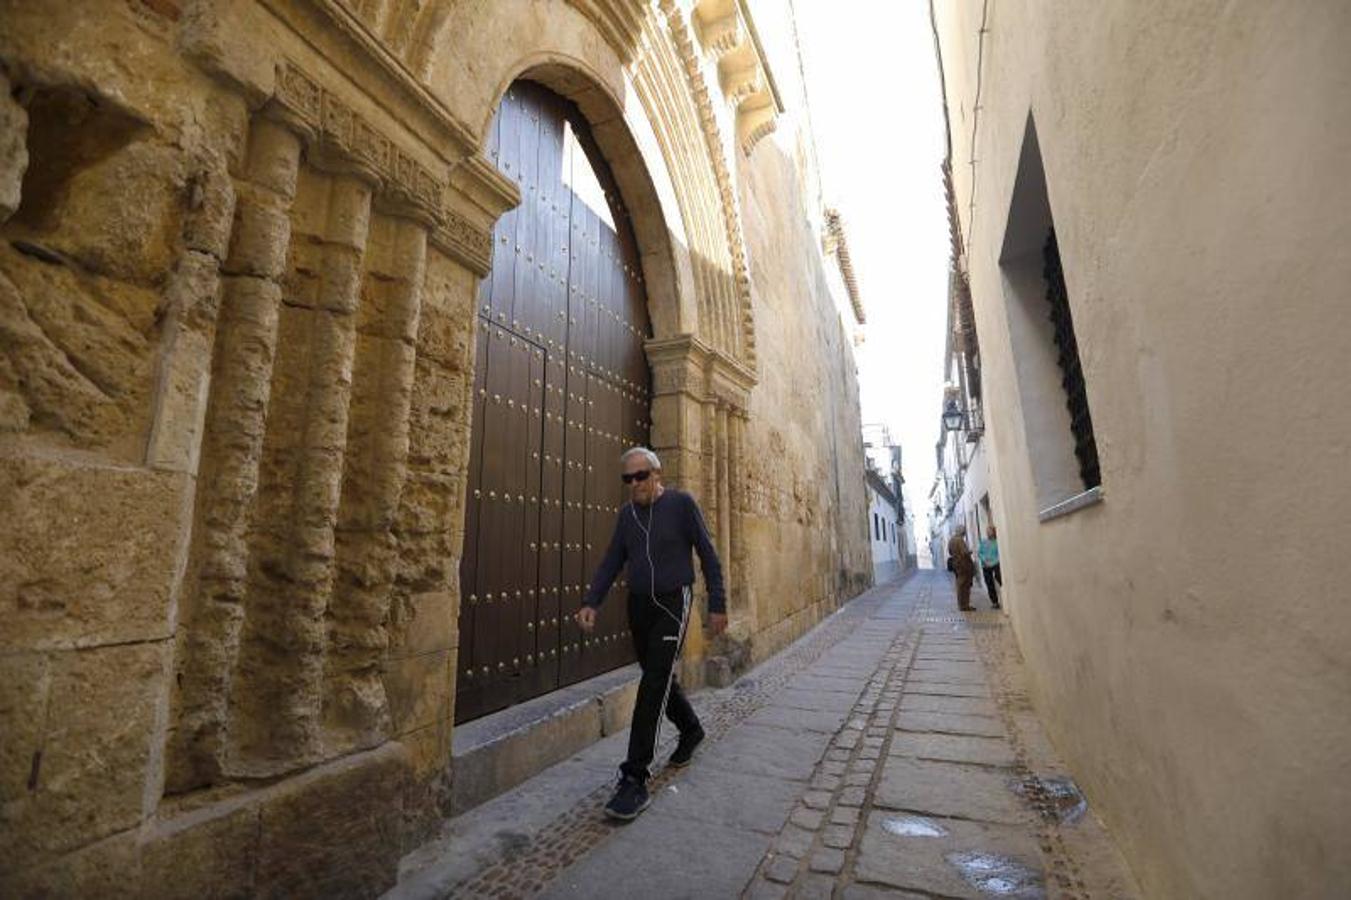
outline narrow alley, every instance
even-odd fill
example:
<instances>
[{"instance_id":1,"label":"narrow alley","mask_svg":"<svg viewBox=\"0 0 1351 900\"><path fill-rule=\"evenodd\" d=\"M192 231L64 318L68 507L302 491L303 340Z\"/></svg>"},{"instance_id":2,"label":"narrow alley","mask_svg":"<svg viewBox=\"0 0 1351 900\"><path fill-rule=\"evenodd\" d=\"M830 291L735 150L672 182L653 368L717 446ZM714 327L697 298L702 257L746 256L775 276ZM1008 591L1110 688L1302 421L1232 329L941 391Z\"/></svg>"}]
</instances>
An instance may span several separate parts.
<instances>
[{"instance_id":1,"label":"narrow alley","mask_svg":"<svg viewBox=\"0 0 1351 900\"><path fill-rule=\"evenodd\" d=\"M1351 347L1350 1L951 0L0 0L0 900L430 900L434 898L1145 898L1161 900L1323 900L1351 897L1351 566L1342 547L1351 495L1351 404L1335 399Z\"/></svg>"},{"instance_id":2,"label":"narrow alley","mask_svg":"<svg viewBox=\"0 0 1351 900\"><path fill-rule=\"evenodd\" d=\"M1028 703L1021 664L1006 621L978 592L977 613L958 614L950 575L926 569L869 591L729 688L704 692L695 702L711 738L685 772L667 769L654 778L654 805L635 823L615 825L601 814L629 733L617 733L509 792L451 821L439 838L406 857L392 900L449 897L820 897L1136 897L1124 864L1048 742ZM669 733L661 759L675 743Z\"/></svg>"}]
</instances>

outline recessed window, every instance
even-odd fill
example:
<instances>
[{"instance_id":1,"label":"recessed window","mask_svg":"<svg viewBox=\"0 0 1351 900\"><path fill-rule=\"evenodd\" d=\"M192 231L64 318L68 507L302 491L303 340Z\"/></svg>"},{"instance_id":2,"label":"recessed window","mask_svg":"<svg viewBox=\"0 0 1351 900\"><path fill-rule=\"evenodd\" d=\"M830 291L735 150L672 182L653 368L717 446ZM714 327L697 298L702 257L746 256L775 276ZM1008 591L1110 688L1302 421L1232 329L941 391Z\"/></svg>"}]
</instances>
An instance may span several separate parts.
<instances>
[{"instance_id":1,"label":"recessed window","mask_svg":"<svg viewBox=\"0 0 1351 900\"><path fill-rule=\"evenodd\" d=\"M1035 123L1029 114L1000 259L1013 359L1036 501L1043 521L1100 500L1101 475L1090 407L1090 389L1081 362L1072 309L1073 301L1067 282Z\"/></svg>"}]
</instances>

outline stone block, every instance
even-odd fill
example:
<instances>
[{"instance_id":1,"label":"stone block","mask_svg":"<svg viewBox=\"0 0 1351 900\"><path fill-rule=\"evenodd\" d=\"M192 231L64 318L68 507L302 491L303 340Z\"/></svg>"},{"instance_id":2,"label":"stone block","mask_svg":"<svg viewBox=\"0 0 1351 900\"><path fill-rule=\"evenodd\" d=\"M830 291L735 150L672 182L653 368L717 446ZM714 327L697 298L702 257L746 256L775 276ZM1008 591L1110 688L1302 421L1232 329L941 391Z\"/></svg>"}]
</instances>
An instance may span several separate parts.
<instances>
[{"instance_id":1,"label":"stone block","mask_svg":"<svg viewBox=\"0 0 1351 900\"><path fill-rule=\"evenodd\" d=\"M226 802L157 822L145 832L141 849L141 897L151 900L194 900L198 898L244 898L253 896L254 870L259 848L260 811L257 803L231 804Z\"/></svg>"},{"instance_id":2,"label":"stone block","mask_svg":"<svg viewBox=\"0 0 1351 900\"><path fill-rule=\"evenodd\" d=\"M420 533L399 531L399 555L395 565L396 581L401 588L411 593L448 589L454 578L458 578L458 549L447 532Z\"/></svg>"},{"instance_id":3,"label":"stone block","mask_svg":"<svg viewBox=\"0 0 1351 900\"><path fill-rule=\"evenodd\" d=\"M224 164L213 162L190 176L188 209L184 217L183 238L187 248L210 256L217 264L226 257L234 215L235 191L233 182Z\"/></svg>"},{"instance_id":4,"label":"stone block","mask_svg":"<svg viewBox=\"0 0 1351 900\"><path fill-rule=\"evenodd\" d=\"M408 473L399 501L398 519L400 531L423 533L444 533L453 531L458 523L465 487L465 477L413 471Z\"/></svg>"},{"instance_id":5,"label":"stone block","mask_svg":"<svg viewBox=\"0 0 1351 900\"><path fill-rule=\"evenodd\" d=\"M50 656L49 687L39 746L32 749L30 774L24 794L6 804L0 823L0 843L12 859L41 863L67 851L137 825L141 821L152 761L162 737L155 730L166 702L170 641L54 653ZM12 729L6 722L4 733L33 733L30 725Z\"/></svg>"},{"instance_id":6,"label":"stone block","mask_svg":"<svg viewBox=\"0 0 1351 900\"><path fill-rule=\"evenodd\" d=\"M843 850L828 847L817 849L812 855L809 862L810 871L833 875L838 873L844 866L844 855Z\"/></svg>"},{"instance_id":7,"label":"stone block","mask_svg":"<svg viewBox=\"0 0 1351 900\"><path fill-rule=\"evenodd\" d=\"M146 449L146 464L153 468L192 473L197 471L209 392L211 351L214 328L207 332L186 329L175 323L166 339L162 351L153 425Z\"/></svg>"},{"instance_id":8,"label":"stone block","mask_svg":"<svg viewBox=\"0 0 1351 900\"><path fill-rule=\"evenodd\" d=\"M601 709L601 734L605 736L617 733L629 727L631 721L639 682L635 678L603 692L599 698Z\"/></svg>"},{"instance_id":9,"label":"stone block","mask_svg":"<svg viewBox=\"0 0 1351 900\"><path fill-rule=\"evenodd\" d=\"M248 275L275 281L285 272L291 231L291 221L286 211L271 193L256 187L250 186L240 189L235 206L235 220L229 253L222 270L231 275Z\"/></svg>"},{"instance_id":10,"label":"stone block","mask_svg":"<svg viewBox=\"0 0 1351 900\"><path fill-rule=\"evenodd\" d=\"M601 706L590 697L579 697L578 701L541 719L487 739L467 752L457 752L454 758L453 806L457 815L520 783L541 770L574 754L595 742L601 733Z\"/></svg>"},{"instance_id":11,"label":"stone block","mask_svg":"<svg viewBox=\"0 0 1351 900\"><path fill-rule=\"evenodd\" d=\"M470 332L472 321L472 309L479 283L477 275L436 249L429 247L426 254L425 274L422 292L422 314L424 318L430 308L449 316L449 321L460 323L467 336ZM471 362L462 356L457 368L470 366ZM467 344L464 349L465 355L473 351Z\"/></svg>"},{"instance_id":12,"label":"stone block","mask_svg":"<svg viewBox=\"0 0 1351 900\"><path fill-rule=\"evenodd\" d=\"M452 750L453 724L450 718L438 720L430 726L403 734L398 741L406 746L409 756L412 777L418 781L424 781L437 774L446 773L450 770Z\"/></svg>"},{"instance_id":13,"label":"stone block","mask_svg":"<svg viewBox=\"0 0 1351 900\"><path fill-rule=\"evenodd\" d=\"M28 155L26 139L28 122L27 112L14 98L10 81L0 72L0 223L5 222L17 209L20 203L23 178L28 166Z\"/></svg>"},{"instance_id":14,"label":"stone block","mask_svg":"<svg viewBox=\"0 0 1351 900\"><path fill-rule=\"evenodd\" d=\"M177 254L181 229L181 199L186 181L186 169L181 152L149 141L137 141L73 173L55 205L46 213L45 220L56 228L44 236L50 245L98 273L143 284L154 282L166 275Z\"/></svg>"},{"instance_id":15,"label":"stone block","mask_svg":"<svg viewBox=\"0 0 1351 900\"><path fill-rule=\"evenodd\" d=\"M0 519L0 613L6 624L0 631L0 647L26 650L62 648L167 637L172 632L171 609L183 542L187 537L185 510L186 477L179 474L117 468L96 468L58 460L12 457L0 461L0 492L6 512Z\"/></svg>"},{"instance_id":16,"label":"stone block","mask_svg":"<svg viewBox=\"0 0 1351 900\"><path fill-rule=\"evenodd\" d=\"M417 594L408 599L412 617L405 624L401 638L391 650L391 656L397 658L453 649L457 646L457 626L458 604L457 593L451 590L444 590Z\"/></svg>"},{"instance_id":17,"label":"stone block","mask_svg":"<svg viewBox=\"0 0 1351 900\"><path fill-rule=\"evenodd\" d=\"M395 883L402 846L402 806L410 769L407 750L393 742L377 750L353 756L280 784L262 801L259 828L259 851L253 895L262 898L322 897L331 898L367 898L381 894Z\"/></svg>"},{"instance_id":18,"label":"stone block","mask_svg":"<svg viewBox=\"0 0 1351 900\"><path fill-rule=\"evenodd\" d=\"M416 350L405 341L359 332L357 337L352 421L358 435L379 432L406 418L406 411L413 398Z\"/></svg>"},{"instance_id":19,"label":"stone block","mask_svg":"<svg viewBox=\"0 0 1351 900\"><path fill-rule=\"evenodd\" d=\"M814 831L802 828L790 823L784 827L775 841L774 846L774 853L790 856L795 859L800 859L808 853L812 846L815 835Z\"/></svg>"},{"instance_id":20,"label":"stone block","mask_svg":"<svg viewBox=\"0 0 1351 900\"><path fill-rule=\"evenodd\" d=\"M410 409L410 463L445 472L455 472L461 470L468 451L467 390L466 374L448 369L433 361L419 357L416 364Z\"/></svg>"},{"instance_id":21,"label":"stone block","mask_svg":"<svg viewBox=\"0 0 1351 900\"><path fill-rule=\"evenodd\" d=\"M385 676L385 685L390 707L391 724L395 734L401 734L430 726L439 720L449 716L453 707L453 696L451 692L451 652L442 650L389 661Z\"/></svg>"},{"instance_id":22,"label":"stone block","mask_svg":"<svg viewBox=\"0 0 1351 900\"><path fill-rule=\"evenodd\" d=\"M233 2L188 3L179 22L179 44L185 55L226 85L242 92L252 106L258 106L274 93L276 72L274 46L268 42L254 39L262 23L256 18L263 13L253 3Z\"/></svg>"},{"instance_id":23,"label":"stone block","mask_svg":"<svg viewBox=\"0 0 1351 900\"><path fill-rule=\"evenodd\" d=\"M33 787L31 780L39 763L50 684L47 654L17 654L0 657L0 748L0 811L25 801ZM16 858L6 861L0 858L0 871L11 870L23 861ZM0 813L0 824L6 820L6 816Z\"/></svg>"},{"instance_id":24,"label":"stone block","mask_svg":"<svg viewBox=\"0 0 1351 900\"><path fill-rule=\"evenodd\" d=\"M113 900L156 900L156 895L142 892L138 873L139 861L137 831L127 830L81 848L54 861L19 871L10 870L10 865L17 860L0 857L0 893L9 898L95 898Z\"/></svg>"},{"instance_id":25,"label":"stone block","mask_svg":"<svg viewBox=\"0 0 1351 900\"><path fill-rule=\"evenodd\" d=\"M364 333L413 345L417 338L418 323L416 283L402 277L393 280L368 276L362 280L360 287L360 328Z\"/></svg>"},{"instance_id":26,"label":"stone block","mask_svg":"<svg viewBox=\"0 0 1351 900\"><path fill-rule=\"evenodd\" d=\"M5 345L5 386L12 397L5 430L45 432L60 444L103 449L125 460L140 463L154 375L154 356L149 336L156 332L160 291L94 275L81 275L72 267L39 262L5 242L0 247L0 340Z\"/></svg>"},{"instance_id":27,"label":"stone block","mask_svg":"<svg viewBox=\"0 0 1351 900\"><path fill-rule=\"evenodd\" d=\"M463 371L472 335L469 322L461 316L442 307L424 303L418 324L417 348L419 356L436 362L450 371Z\"/></svg>"}]
</instances>

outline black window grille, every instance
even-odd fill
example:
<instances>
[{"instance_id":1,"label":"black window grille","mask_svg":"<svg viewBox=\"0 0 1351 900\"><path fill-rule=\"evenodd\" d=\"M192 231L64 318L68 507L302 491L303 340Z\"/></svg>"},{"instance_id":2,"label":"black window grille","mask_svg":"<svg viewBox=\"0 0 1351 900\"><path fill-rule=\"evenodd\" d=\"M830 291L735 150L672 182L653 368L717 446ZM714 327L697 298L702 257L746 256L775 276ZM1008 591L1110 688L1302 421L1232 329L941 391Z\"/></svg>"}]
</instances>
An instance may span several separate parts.
<instances>
[{"instance_id":1,"label":"black window grille","mask_svg":"<svg viewBox=\"0 0 1351 900\"><path fill-rule=\"evenodd\" d=\"M1051 320L1054 328L1054 338L1058 351L1057 361L1062 373L1062 386L1065 393L1081 478L1086 489L1102 484L1097 449L1080 360L1054 226L1049 231L1043 250L1044 269Z\"/></svg>"}]
</instances>

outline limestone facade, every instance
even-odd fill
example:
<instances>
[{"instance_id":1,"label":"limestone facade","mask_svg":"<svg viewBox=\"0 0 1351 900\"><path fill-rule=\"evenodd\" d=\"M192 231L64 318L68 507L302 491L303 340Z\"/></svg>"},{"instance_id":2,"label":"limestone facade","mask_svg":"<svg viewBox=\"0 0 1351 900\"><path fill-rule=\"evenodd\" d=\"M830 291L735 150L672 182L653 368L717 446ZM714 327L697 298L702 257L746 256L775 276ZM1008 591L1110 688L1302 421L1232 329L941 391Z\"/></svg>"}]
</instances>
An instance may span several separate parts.
<instances>
[{"instance_id":1,"label":"limestone facade","mask_svg":"<svg viewBox=\"0 0 1351 900\"><path fill-rule=\"evenodd\" d=\"M1292 10L1262 2L973 2L933 3L945 85L960 266L968 275L980 347L984 423L1007 606L1029 673L1033 700L1094 809L1103 817L1149 897L1334 897L1351 884L1348 674L1351 628L1344 535L1350 488L1351 407L1340 398L1351 337L1348 183L1351 6L1311 2ZM1087 490L1053 348L1045 274L1051 247L1057 247L1096 444L1098 488Z\"/></svg>"},{"instance_id":2,"label":"limestone facade","mask_svg":"<svg viewBox=\"0 0 1351 900\"><path fill-rule=\"evenodd\" d=\"M519 184L484 158L484 138L500 98L521 77L542 83L580 106L622 193L639 245L651 316L652 436L673 481L700 497L729 575L730 634L709 645L691 628L686 676L743 666L778 649L871 582L856 379L842 298L835 296L801 87L788 30L760 31L742 0L430 0L79 0L60 7L6 0L0 4L0 604L0 882L10 896L371 896L391 884L399 856L429 833L449 798L463 517L477 284L493 267L492 223L521 200Z\"/></svg>"}]
</instances>

